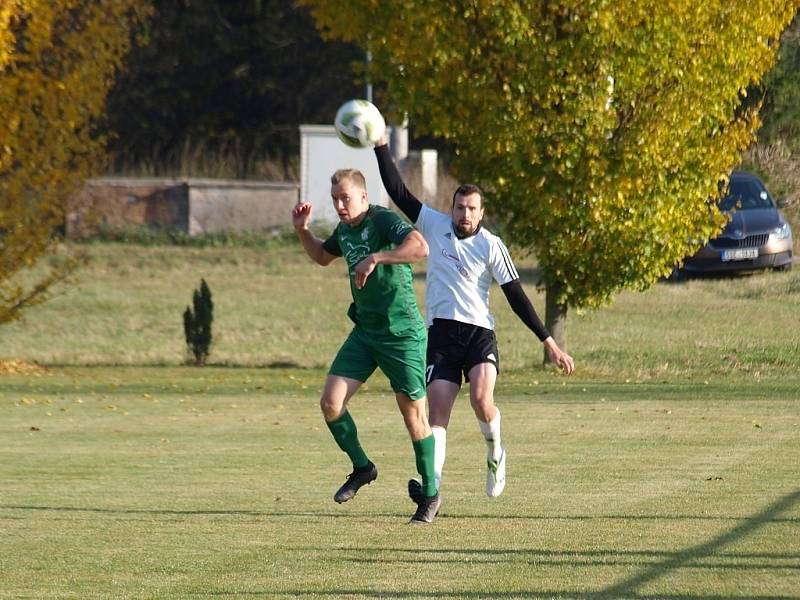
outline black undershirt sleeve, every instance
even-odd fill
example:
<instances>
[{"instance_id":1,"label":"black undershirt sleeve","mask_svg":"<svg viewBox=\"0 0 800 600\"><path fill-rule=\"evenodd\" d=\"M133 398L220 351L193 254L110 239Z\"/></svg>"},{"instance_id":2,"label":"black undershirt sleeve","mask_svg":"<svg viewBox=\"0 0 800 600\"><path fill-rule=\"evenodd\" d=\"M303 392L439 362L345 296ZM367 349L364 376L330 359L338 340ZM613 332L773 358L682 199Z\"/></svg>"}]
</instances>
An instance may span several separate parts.
<instances>
[{"instance_id":1,"label":"black undershirt sleeve","mask_svg":"<svg viewBox=\"0 0 800 600\"><path fill-rule=\"evenodd\" d=\"M337 257L341 257L342 253L337 240L335 232L323 242L323 249L330 254Z\"/></svg>"},{"instance_id":2,"label":"black undershirt sleeve","mask_svg":"<svg viewBox=\"0 0 800 600\"><path fill-rule=\"evenodd\" d=\"M501 286L501 287L513 311L538 338L542 342L551 335L547 330L535 311L530 301L520 283L520 279L515 279Z\"/></svg>"},{"instance_id":3,"label":"black undershirt sleeve","mask_svg":"<svg viewBox=\"0 0 800 600\"><path fill-rule=\"evenodd\" d=\"M379 169L383 184L387 192L393 201L404 214L409 218L412 223L416 223L422 207L422 203L408 190L403 181L392 158L387 145L374 147L375 153L378 163Z\"/></svg>"}]
</instances>

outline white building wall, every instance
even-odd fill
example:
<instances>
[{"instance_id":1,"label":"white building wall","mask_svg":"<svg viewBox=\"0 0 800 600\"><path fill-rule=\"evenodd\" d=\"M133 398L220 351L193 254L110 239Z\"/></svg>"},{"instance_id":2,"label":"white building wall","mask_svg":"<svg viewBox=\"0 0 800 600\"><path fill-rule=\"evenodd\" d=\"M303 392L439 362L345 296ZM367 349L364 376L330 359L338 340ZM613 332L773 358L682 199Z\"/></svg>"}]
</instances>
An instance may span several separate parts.
<instances>
[{"instance_id":1,"label":"white building wall","mask_svg":"<svg viewBox=\"0 0 800 600\"><path fill-rule=\"evenodd\" d=\"M300 200L309 202L313 205L312 222L316 224L323 222L334 224L338 223L338 218L333 208L330 195L330 177L338 168L354 168L360 170L366 178L368 196L370 203L387 207L389 199L382 185L376 159L372 148L362 149L348 147L338 138L333 125L301 125L300 184Z\"/></svg>"}]
</instances>

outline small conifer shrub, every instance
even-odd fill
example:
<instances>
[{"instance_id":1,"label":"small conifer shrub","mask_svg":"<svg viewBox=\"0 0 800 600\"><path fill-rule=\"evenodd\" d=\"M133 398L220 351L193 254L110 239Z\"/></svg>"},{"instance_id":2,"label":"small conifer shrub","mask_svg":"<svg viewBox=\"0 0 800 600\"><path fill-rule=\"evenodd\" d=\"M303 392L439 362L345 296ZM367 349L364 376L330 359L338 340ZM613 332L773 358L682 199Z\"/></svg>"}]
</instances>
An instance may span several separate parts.
<instances>
[{"instance_id":1,"label":"small conifer shrub","mask_svg":"<svg viewBox=\"0 0 800 600\"><path fill-rule=\"evenodd\" d=\"M201 279L200 289L193 292L193 310L188 305L183 315L185 337L188 350L194 358L194 365L204 365L208 356L212 339L211 327L213 319L213 305L211 292L205 280Z\"/></svg>"}]
</instances>

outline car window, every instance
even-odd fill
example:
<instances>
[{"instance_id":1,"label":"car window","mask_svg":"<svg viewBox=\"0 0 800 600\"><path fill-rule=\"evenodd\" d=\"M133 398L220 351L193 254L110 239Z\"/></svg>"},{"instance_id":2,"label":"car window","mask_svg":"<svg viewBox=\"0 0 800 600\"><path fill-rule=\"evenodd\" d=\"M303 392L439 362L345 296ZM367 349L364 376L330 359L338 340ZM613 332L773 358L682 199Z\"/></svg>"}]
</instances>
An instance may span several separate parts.
<instances>
[{"instance_id":1,"label":"car window","mask_svg":"<svg viewBox=\"0 0 800 600\"><path fill-rule=\"evenodd\" d=\"M720 202L720 208L724 211L728 211L733 209L742 210L765 208L774 208L775 206L772 200L766 190L759 182L752 180L732 180L730 183L730 193Z\"/></svg>"}]
</instances>

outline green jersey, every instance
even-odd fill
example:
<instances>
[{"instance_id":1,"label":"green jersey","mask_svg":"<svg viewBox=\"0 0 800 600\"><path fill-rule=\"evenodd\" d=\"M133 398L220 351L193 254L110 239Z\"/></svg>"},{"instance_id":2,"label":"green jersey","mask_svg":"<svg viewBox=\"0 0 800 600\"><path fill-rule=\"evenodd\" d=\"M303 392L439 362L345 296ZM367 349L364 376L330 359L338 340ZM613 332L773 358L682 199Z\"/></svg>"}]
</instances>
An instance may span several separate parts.
<instances>
[{"instance_id":1,"label":"green jersey","mask_svg":"<svg viewBox=\"0 0 800 600\"><path fill-rule=\"evenodd\" d=\"M371 254L392 249L401 243L414 228L390 210L379 206L370 205L367 214L360 224L356 226L339 223L332 234L324 243L324 249L332 255L345 257L348 267L353 302L347 314L363 331L376 334L405 335L425 328L417 306L412 283L412 270L409 264L379 264L367 279L363 288L359 289L355 286L354 268L365 258Z\"/></svg>"}]
</instances>

